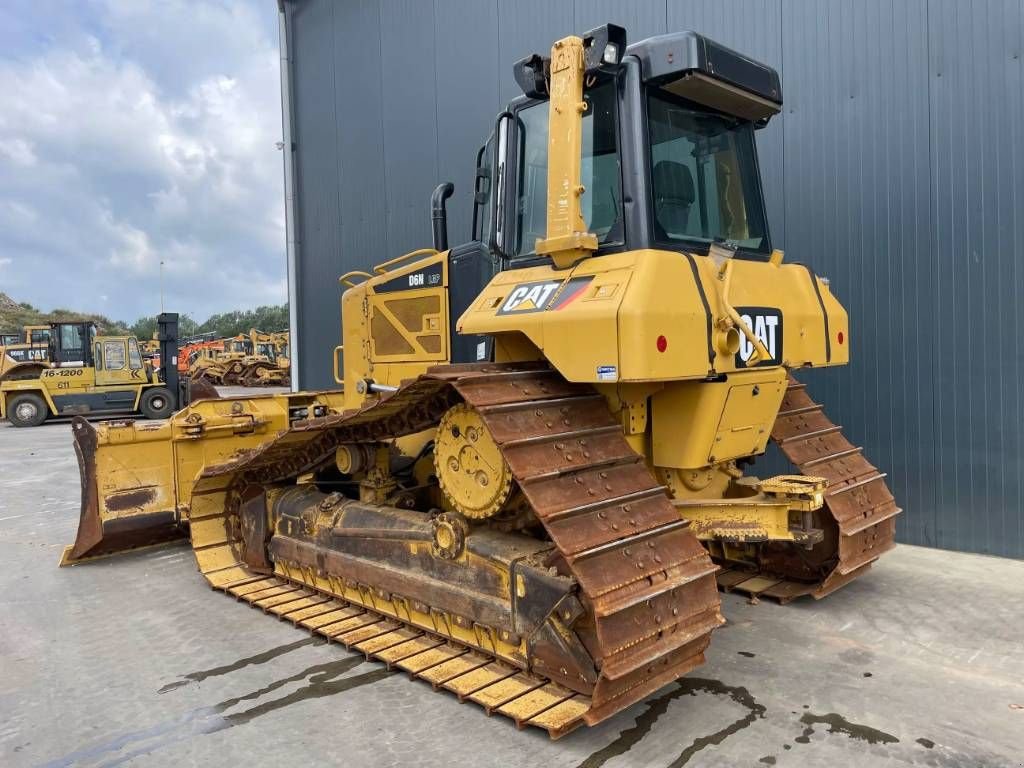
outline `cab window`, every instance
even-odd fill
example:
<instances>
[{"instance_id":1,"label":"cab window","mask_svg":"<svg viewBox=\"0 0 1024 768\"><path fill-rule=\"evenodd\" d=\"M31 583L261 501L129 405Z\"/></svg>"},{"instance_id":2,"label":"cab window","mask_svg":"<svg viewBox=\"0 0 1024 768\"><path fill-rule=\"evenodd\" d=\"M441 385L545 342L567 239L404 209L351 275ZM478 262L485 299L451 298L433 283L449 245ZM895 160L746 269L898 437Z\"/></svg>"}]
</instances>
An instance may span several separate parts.
<instances>
[{"instance_id":1,"label":"cab window","mask_svg":"<svg viewBox=\"0 0 1024 768\"><path fill-rule=\"evenodd\" d=\"M588 107L582 118L581 182L585 190L580 201L583 218L588 231L596 235L600 246L619 244L623 241L621 178L617 136L615 82L607 82L589 90L583 95ZM537 240L545 237L547 229L548 116L549 103L545 101L523 108L518 112L519 138L519 173L516 217L517 227L516 256L534 255Z\"/></svg>"},{"instance_id":2,"label":"cab window","mask_svg":"<svg viewBox=\"0 0 1024 768\"><path fill-rule=\"evenodd\" d=\"M50 338L50 329L35 329L30 332L30 342L34 344L39 343L48 343Z\"/></svg>"},{"instance_id":3,"label":"cab window","mask_svg":"<svg viewBox=\"0 0 1024 768\"><path fill-rule=\"evenodd\" d=\"M653 199L654 227L657 241L705 243L721 241L738 248L763 252L770 250L755 156L753 127L751 123L700 108L670 93L654 89L648 95L648 118Z\"/></svg>"},{"instance_id":4,"label":"cab window","mask_svg":"<svg viewBox=\"0 0 1024 768\"><path fill-rule=\"evenodd\" d=\"M103 358L105 370L124 370L126 361L125 356L125 345L123 341L105 341L103 344Z\"/></svg>"},{"instance_id":5,"label":"cab window","mask_svg":"<svg viewBox=\"0 0 1024 768\"><path fill-rule=\"evenodd\" d=\"M136 338L129 339L129 366L131 370L138 370L143 367L141 354Z\"/></svg>"},{"instance_id":6,"label":"cab window","mask_svg":"<svg viewBox=\"0 0 1024 768\"><path fill-rule=\"evenodd\" d=\"M74 362L82 363L88 350L91 339L83 338L82 330L83 326L76 324L66 324L60 326L60 363Z\"/></svg>"}]
</instances>

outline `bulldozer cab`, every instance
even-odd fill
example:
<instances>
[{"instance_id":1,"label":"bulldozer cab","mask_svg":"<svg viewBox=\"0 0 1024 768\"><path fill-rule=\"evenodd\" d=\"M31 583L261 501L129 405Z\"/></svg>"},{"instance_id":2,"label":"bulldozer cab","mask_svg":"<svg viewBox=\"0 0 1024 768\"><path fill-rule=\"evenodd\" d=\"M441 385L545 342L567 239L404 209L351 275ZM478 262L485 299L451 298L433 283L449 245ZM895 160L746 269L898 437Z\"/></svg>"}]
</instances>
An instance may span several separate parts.
<instances>
[{"instance_id":1,"label":"bulldozer cab","mask_svg":"<svg viewBox=\"0 0 1024 768\"><path fill-rule=\"evenodd\" d=\"M577 251L576 256L655 248L705 254L713 243L726 244L742 258L768 259L771 249L754 135L781 107L781 87L775 71L691 31L664 35L626 47L624 32L610 25L583 35L585 63L582 97L578 168L553 168L567 188L580 184L577 193L582 232L594 235L594 246ZM552 60L535 55L516 64L516 77L524 92L498 118L495 131L478 153L473 238L485 243L505 268L547 262L552 256L537 244L572 230L551 232L551 211L567 207L565 199L548 200L552 77Z\"/></svg>"},{"instance_id":2,"label":"bulldozer cab","mask_svg":"<svg viewBox=\"0 0 1024 768\"><path fill-rule=\"evenodd\" d=\"M238 336L223 340L223 350L225 354L234 355L251 355L253 352L253 345L251 339L242 333Z\"/></svg>"}]
</instances>

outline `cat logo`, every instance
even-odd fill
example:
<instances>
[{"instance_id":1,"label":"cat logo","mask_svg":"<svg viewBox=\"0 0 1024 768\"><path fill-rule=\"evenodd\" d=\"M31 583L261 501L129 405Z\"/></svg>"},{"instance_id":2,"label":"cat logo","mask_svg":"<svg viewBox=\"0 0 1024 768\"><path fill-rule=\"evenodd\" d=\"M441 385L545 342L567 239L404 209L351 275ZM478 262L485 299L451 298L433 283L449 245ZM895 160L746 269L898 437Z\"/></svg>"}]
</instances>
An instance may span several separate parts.
<instances>
[{"instance_id":1,"label":"cat logo","mask_svg":"<svg viewBox=\"0 0 1024 768\"><path fill-rule=\"evenodd\" d=\"M757 365L780 365L782 358L783 326L782 314L778 309L763 307L736 307L737 311L742 320L764 346L771 355L770 359L757 361ZM741 334L740 341L740 347L735 358L735 363L738 368L744 367L754 352L754 345L748 340L746 336Z\"/></svg>"},{"instance_id":2,"label":"cat logo","mask_svg":"<svg viewBox=\"0 0 1024 768\"><path fill-rule=\"evenodd\" d=\"M592 280L594 276L572 277L567 281L539 281L519 284L512 289L496 314L501 315L524 313L563 309L581 295Z\"/></svg>"},{"instance_id":3,"label":"cat logo","mask_svg":"<svg viewBox=\"0 0 1024 768\"><path fill-rule=\"evenodd\" d=\"M563 281L540 281L538 282L526 283L518 285L511 291L499 310L497 315L543 311L553 295Z\"/></svg>"}]
</instances>

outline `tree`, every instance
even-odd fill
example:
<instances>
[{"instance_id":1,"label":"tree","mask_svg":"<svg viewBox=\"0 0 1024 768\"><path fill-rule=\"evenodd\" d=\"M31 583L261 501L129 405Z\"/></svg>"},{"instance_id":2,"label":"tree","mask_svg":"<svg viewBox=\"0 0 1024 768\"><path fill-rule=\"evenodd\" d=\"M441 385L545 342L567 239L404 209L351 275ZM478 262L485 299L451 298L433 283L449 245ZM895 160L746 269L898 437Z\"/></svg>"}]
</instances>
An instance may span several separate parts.
<instances>
[{"instance_id":1,"label":"tree","mask_svg":"<svg viewBox=\"0 0 1024 768\"><path fill-rule=\"evenodd\" d=\"M260 306L253 310L236 310L212 315L205 321L200 323L186 314L179 316L179 334L183 337L212 333L215 338L225 338L247 333L253 328L268 332L287 330L289 326L288 308L286 304L277 306ZM140 318L128 327L128 332L141 339L151 339L157 327L156 316Z\"/></svg>"}]
</instances>

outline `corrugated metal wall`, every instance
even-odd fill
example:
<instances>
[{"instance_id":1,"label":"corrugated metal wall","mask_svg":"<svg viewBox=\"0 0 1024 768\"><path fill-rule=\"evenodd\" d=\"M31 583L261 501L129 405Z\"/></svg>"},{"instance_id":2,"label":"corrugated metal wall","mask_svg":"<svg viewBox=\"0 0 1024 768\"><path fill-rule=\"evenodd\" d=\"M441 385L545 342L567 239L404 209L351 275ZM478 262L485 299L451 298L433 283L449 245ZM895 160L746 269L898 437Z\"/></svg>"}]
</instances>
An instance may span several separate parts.
<instances>
[{"instance_id":1,"label":"corrugated metal wall","mask_svg":"<svg viewBox=\"0 0 1024 768\"><path fill-rule=\"evenodd\" d=\"M502 104L516 95L510 64L562 35L612 21L626 26L631 39L691 27L781 70L786 109L758 136L775 243L831 279L833 289L851 312L853 364L809 377L816 396L884 471L906 513L899 518L898 537L905 542L1024 558L1024 347L1017 325L1017 298L1024 295L1024 0L372 0L296 0L286 5L292 55L296 159L300 378L303 388L331 385L329 350L339 341L338 275L429 244L428 196L438 181L453 180L458 191L449 206L452 242L465 238L470 222L470 189L475 153Z\"/></svg>"}]
</instances>

